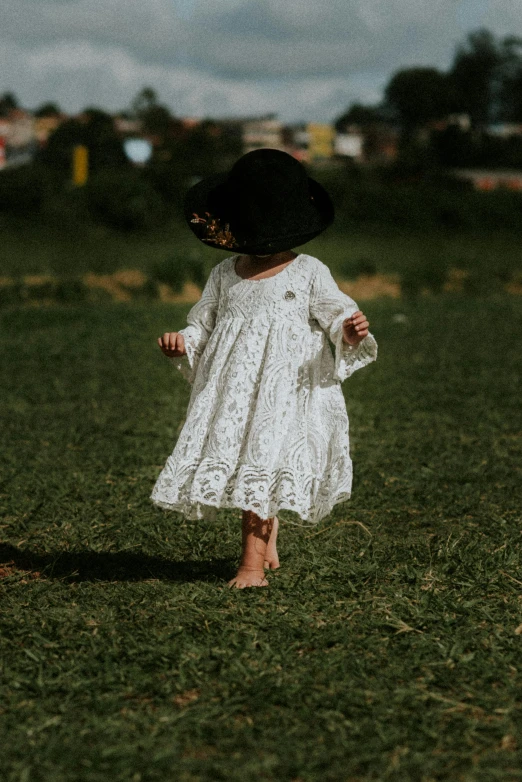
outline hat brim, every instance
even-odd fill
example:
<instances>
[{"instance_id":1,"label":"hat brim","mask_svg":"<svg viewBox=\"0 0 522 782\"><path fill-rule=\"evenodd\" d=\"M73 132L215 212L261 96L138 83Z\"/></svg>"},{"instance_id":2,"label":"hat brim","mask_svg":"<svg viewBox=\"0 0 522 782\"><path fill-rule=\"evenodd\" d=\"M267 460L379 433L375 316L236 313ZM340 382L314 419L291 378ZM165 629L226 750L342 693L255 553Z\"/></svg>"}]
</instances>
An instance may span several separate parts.
<instances>
[{"instance_id":1,"label":"hat brim","mask_svg":"<svg viewBox=\"0 0 522 782\"><path fill-rule=\"evenodd\" d=\"M324 231L334 221L334 208L330 197L325 189L314 178L308 177L308 184L313 208L312 213L296 228L294 221L292 233L269 236L254 239L241 235L241 230L234 231L234 235L228 235L226 231L227 226L220 226L217 237L210 236L203 221L211 219L209 204L215 191L218 187L226 185L228 178L227 172L208 176L192 186L185 196L184 207L184 216L189 227L196 237L206 245L228 251L232 250L240 254L272 254L294 248L306 243Z\"/></svg>"}]
</instances>

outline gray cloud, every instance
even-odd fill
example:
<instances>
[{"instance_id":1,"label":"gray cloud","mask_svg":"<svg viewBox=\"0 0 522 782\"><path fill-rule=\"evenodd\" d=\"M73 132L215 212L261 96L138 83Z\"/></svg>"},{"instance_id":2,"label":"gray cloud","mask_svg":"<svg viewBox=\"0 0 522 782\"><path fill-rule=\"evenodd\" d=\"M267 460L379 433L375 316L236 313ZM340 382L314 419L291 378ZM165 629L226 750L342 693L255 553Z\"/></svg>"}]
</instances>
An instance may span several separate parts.
<instances>
[{"instance_id":1,"label":"gray cloud","mask_svg":"<svg viewBox=\"0 0 522 782\"><path fill-rule=\"evenodd\" d=\"M521 0L430 0L430 4L412 0L267 0L107 0L4 0L0 45L1 89L13 89L28 106L53 98L72 111L92 102L113 109L127 105L144 83L152 85L177 114L222 116L228 113L250 114L265 111L277 111L284 120L306 118L328 120L340 113L351 100L378 100L381 88L394 70L404 66L430 64L447 68L455 48L467 30L483 24L498 34L522 34Z\"/></svg>"},{"instance_id":2,"label":"gray cloud","mask_svg":"<svg viewBox=\"0 0 522 782\"><path fill-rule=\"evenodd\" d=\"M419 7L418 0L333 0L321 6L316 0L276 0L243 0L235 3L194 0L191 17L183 17L170 0L111 0L105 3L93 0L7 0L7 7L3 16L3 35L22 45L51 43L74 39L114 46L122 46L142 62L172 65L181 60L203 70L208 69L226 78L268 78L273 77L346 74L352 67L382 66L400 52L404 57L422 47L424 57L441 58L440 33L450 34L454 24L455 0L431 0L429 5Z\"/></svg>"}]
</instances>

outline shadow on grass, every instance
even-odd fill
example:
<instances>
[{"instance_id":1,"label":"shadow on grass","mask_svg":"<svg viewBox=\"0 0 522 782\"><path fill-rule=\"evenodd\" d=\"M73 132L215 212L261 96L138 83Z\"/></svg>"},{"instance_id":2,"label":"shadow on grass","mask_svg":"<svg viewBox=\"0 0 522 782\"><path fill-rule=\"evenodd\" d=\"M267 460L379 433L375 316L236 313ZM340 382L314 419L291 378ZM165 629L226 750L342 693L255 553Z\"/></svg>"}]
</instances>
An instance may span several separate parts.
<instances>
[{"instance_id":1,"label":"shadow on grass","mask_svg":"<svg viewBox=\"0 0 522 782\"><path fill-rule=\"evenodd\" d=\"M182 582L212 581L230 579L235 574L233 559L224 558L209 560L169 560L140 553L79 551L75 552L37 553L8 544L0 544L0 579L23 574L31 578L48 578L71 582L96 581L133 581L156 580Z\"/></svg>"}]
</instances>

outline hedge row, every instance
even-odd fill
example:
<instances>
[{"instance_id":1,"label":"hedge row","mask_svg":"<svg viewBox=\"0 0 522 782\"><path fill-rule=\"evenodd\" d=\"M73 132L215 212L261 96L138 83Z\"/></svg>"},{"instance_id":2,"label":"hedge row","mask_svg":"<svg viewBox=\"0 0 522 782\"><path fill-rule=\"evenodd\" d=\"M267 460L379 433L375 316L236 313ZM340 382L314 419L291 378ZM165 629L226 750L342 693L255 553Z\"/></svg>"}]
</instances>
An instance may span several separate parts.
<instances>
[{"instance_id":1,"label":"hedge row","mask_svg":"<svg viewBox=\"0 0 522 782\"><path fill-rule=\"evenodd\" d=\"M336 228L341 231L362 227L393 227L399 230L414 231L436 228L451 231L475 231L507 230L522 233L522 192L500 190L481 192L448 180L394 181L390 176L356 175L344 169L334 171L322 171L319 176L333 197L337 213ZM39 211L53 199L76 198L86 218L121 231L151 229L167 220L174 213L181 213L182 194L189 183L177 177L175 169L106 169L92 176L79 194L70 187L64 191L63 183L58 183L50 170L39 164L0 171L0 212L12 212L30 216Z\"/></svg>"}]
</instances>

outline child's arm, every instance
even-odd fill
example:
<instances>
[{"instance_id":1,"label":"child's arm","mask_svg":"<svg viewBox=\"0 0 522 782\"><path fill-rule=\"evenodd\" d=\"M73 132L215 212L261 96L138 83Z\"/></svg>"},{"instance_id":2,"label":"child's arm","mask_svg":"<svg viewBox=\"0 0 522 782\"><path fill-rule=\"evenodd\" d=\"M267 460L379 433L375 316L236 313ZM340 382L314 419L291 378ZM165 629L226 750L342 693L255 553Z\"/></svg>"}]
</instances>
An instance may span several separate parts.
<instances>
[{"instance_id":1,"label":"child's arm","mask_svg":"<svg viewBox=\"0 0 522 782\"><path fill-rule=\"evenodd\" d=\"M187 316L187 326L179 331L164 334L162 338L158 338L158 343L163 352L167 355L190 383L194 380L200 357L215 325L219 299L219 265L213 268L205 285L200 299L191 309Z\"/></svg>"},{"instance_id":2,"label":"child's arm","mask_svg":"<svg viewBox=\"0 0 522 782\"><path fill-rule=\"evenodd\" d=\"M368 330L369 323L363 313L359 311L356 302L340 290L327 266L320 262L312 284L310 303L310 316L316 320L329 337L335 347L335 379L342 381L351 375L354 371L377 359L377 344L374 337Z\"/></svg>"}]
</instances>

